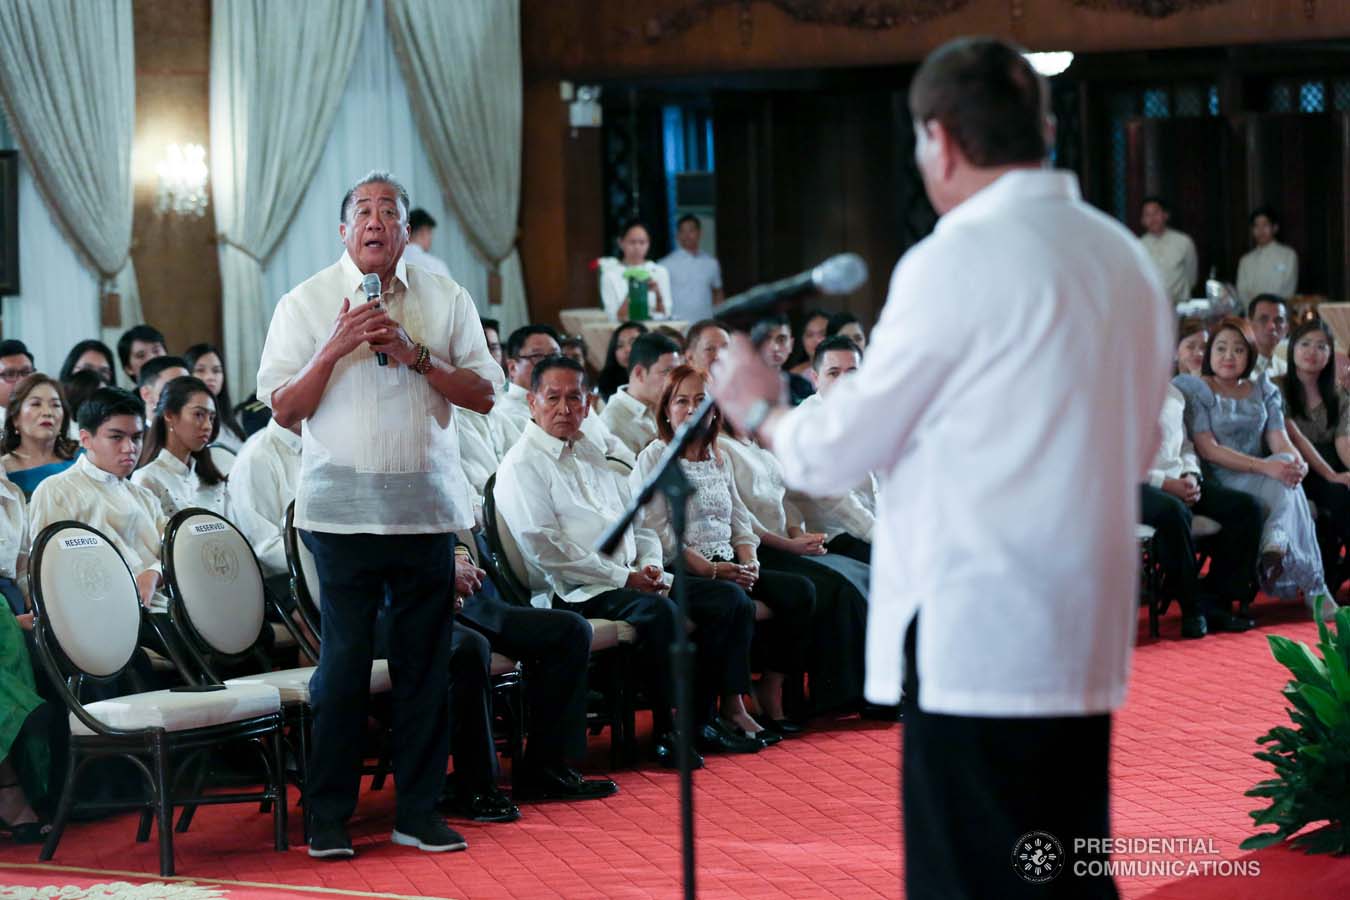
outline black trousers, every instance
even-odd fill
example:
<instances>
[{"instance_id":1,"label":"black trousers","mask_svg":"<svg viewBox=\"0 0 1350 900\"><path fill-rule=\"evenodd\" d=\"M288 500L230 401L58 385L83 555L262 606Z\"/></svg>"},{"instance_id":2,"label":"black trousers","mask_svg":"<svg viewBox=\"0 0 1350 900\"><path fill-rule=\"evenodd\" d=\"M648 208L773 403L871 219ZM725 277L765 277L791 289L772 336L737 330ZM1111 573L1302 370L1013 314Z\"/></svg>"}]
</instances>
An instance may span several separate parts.
<instances>
[{"instance_id":1,"label":"black trousers","mask_svg":"<svg viewBox=\"0 0 1350 900\"><path fill-rule=\"evenodd\" d=\"M817 558L799 555L761 545L757 551L762 564L777 570L797 574L809 579L815 590L815 600L806 668L809 673L811 708L817 712L844 707L861 701L865 671L865 638L867 614L867 598L855 583L838 571L821 563Z\"/></svg>"},{"instance_id":2,"label":"black trousers","mask_svg":"<svg viewBox=\"0 0 1350 900\"><path fill-rule=\"evenodd\" d=\"M812 617L816 602L816 587L807 576L770 567L761 560L760 576L748 594L752 599L764 603L773 613L772 617L757 624L752 659L756 669L799 676L807 668L812 638Z\"/></svg>"},{"instance_id":3,"label":"black trousers","mask_svg":"<svg viewBox=\"0 0 1350 900\"><path fill-rule=\"evenodd\" d=\"M310 686L314 723L307 792L308 814L317 820L345 822L354 813L359 789L362 735L366 725L376 614L388 595L390 621L389 661L392 684L392 761L397 790L397 815L400 823L432 812L442 792L449 752L448 692L451 643L454 538L450 535L348 535L301 531L301 537L314 556L320 583L322 657Z\"/></svg>"},{"instance_id":4,"label":"black trousers","mask_svg":"<svg viewBox=\"0 0 1350 900\"><path fill-rule=\"evenodd\" d=\"M583 616L572 610L560 609L550 610L518 606L482 594L467 598L456 622L482 634L493 649L524 664L526 705L530 711L530 727L523 765L538 767L552 766L582 760L586 751L586 722L587 676L590 655L591 629Z\"/></svg>"},{"instance_id":5,"label":"black trousers","mask_svg":"<svg viewBox=\"0 0 1350 900\"><path fill-rule=\"evenodd\" d=\"M602 618L626 621L638 632L634 655L637 662L638 676L642 679L652 706L654 734L660 735L672 731L673 682L671 676L670 654L676 633L676 617L674 603L664 595L643 593L629 588L620 588L601 593L579 604L570 604L557 597L553 598L555 608L572 609L586 618Z\"/></svg>"},{"instance_id":6,"label":"black trousers","mask_svg":"<svg viewBox=\"0 0 1350 900\"><path fill-rule=\"evenodd\" d=\"M1318 533L1328 585L1334 592L1338 586L1332 581L1339 581L1343 567L1339 558L1339 548L1350 543L1350 489L1344 485L1329 482L1310 470L1302 483L1306 496L1316 505L1318 512ZM1327 457L1329 463L1333 458L1339 463L1339 457Z\"/></svg>"},{"instance_id":7,"label":"black trousers","mask_svg":"<svg viewBox=\"0 0 1350 900\"><path fill-rule=\"evenodd\" d=\"M825 546L828 552L845 556L870 565L871 561L871 543L858 538L848 533L841 533L827 542Z\"/></svg>"},{"instance_id":8,"label":"black trousers","mask_svg":"<svg viewBox=\"0 0 1350 900\"><path fill-rule=\"evenodd\" d=\"M464 788L471 791L481 791L495 784L498 773L497 757L492 728L491 665L491 647L486 637L457 620L452 628L450 661L450 748L453 755L455 776Z\"/></svg>"},{"instance_id":9,"label":"black trousers","mask_svg":"<svg viewBox=\"0 0 1350 900\"><path fill-rule=\"evenodd\" d=\"M1064 898L1070 900L1118 897L1110 875L1075 874L1075 864L1100 862L1102 857L1074 851L1074 840L1109 837L1108 762L1111 716L1103 715L1032 718L989 718L929 713L919 708L914 648L915 620L906 639L906 696L904 707L902 788L905 853L905 896L910 900L1020 900L1024 898ZM1063 871L1041 885L1027 880L1014 868L1016 849L1030 831L1051 834L1063 848Z\"/></svg>"},{"instance_id":10,"label":"black trousers","mask_svg":"<svg viewBox=\"0 0 1350 900\"><path fill-rule=\"evenodd\" d=\"M1201 613L1198 602L1198 586L1199 568L1191 532L1192 512L1180 498L1145 483L1140 488L1140 518L1142 523L1154 528L1153 552L1163 574L1162 589L1166 595L1179 601L1184 617Z\"/></svg>"},{"instance_id":11,"label":"black trousers","mask_svg":"<svg viewBox=\"0 0 1350 900\"><path fill-rule=\"evenodd\" d=\"M1209 596L1208 603L1226 610L1234 600L1240 603L1250 602L1256 591L1255 575L1264 515L1259 503L1253 495L1221 486L1211 479L1202 484L1201 499L1189 510L1215 520L1222 526L1221 532L1207 539L1204 546L1211 556L1209 573L1201 583L1201 590Z\"/></svg>"}]
</instances>

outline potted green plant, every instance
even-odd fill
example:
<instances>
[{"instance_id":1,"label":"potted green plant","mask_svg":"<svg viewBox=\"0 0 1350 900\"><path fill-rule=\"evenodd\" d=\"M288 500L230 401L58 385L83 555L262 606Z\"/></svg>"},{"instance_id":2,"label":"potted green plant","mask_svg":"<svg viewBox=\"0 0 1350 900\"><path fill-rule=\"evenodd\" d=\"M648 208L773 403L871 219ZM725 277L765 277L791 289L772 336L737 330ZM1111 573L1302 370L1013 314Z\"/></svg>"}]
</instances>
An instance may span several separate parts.
<instances>
[{"instance_id":1,"label":"potted green plant","mask_svg":"<svg viewBox=\"0 0 1350 900\"><path fill-rule=\"evenodd\" d=\"M1268 807L1250 812L1257 826L1275 825L1276 831L1259 833L1241 842L1242 850L1269 847L1293 837L1293 845L1311 853L1350 853L1350 606L1338 609L1332 629L1321 619L1321 600L1317 604L1319 639L1316 652L1306 644L1277 635L1267 636L1274 657L1295 676L1282 690L1292 707L1287 711L1294 727L1276 726L1256 740L1267 747L1253 755L1275 767L1275 777L1259 783L1245 795L1269 799ZM1299 835L1308 824L1328 822L1329 826Z\"/></svg>"}]
</instances>

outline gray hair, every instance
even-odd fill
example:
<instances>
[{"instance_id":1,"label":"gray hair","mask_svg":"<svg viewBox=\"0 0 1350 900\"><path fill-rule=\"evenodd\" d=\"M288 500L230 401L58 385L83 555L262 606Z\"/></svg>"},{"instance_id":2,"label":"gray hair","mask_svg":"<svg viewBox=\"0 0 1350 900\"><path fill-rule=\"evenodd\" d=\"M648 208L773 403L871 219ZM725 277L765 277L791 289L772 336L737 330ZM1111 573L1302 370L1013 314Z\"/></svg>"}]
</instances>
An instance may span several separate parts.
<instances>
[{"instance_id":1,"label":"gray hair","mask_svg":"<svg viewBox=\"0 0 1350 900\"><path fill-rule=\"evenodd\" d=\"M409 195L406 189L397 178L387 171L379 170L371 170L348 189L342 201L340 212L340 221L345 224L349 224L349 214L356 191L365 185L378 183L388 185L396 190L401 214L401 220L406 222L410 205Z\"/></svg>"}]
</instances>

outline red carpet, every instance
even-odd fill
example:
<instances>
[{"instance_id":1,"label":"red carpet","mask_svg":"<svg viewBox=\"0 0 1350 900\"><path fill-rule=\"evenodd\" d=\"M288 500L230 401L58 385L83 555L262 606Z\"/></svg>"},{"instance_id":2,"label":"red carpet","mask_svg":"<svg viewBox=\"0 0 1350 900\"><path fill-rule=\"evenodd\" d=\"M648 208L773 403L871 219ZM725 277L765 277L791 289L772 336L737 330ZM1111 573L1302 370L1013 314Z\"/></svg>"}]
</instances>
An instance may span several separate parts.
<instances>
[{"instance_id":1,"label":"red carpet","mask_svg":"<svg viewBox=\"0 0 1350 900\"><path fill-rule=\"evenodd\" d=\"M1172 856L1183 864L1234 860L1256 877L1186 877L1185 869L1117 879L1125 897L1174 900L1350 896L1350 860L1310 856L1280 848L1244 855L1236 845L1252 832L1247 812L1259 805L1242 793L1267 773L1253 756L1254 738L1284 718L1280 689L1286 674L1270 657L1264 635L1273 631L1307 641L1316 635L1298 607L1259 603L1260 630L1180 642L1176 617L1164 619L1162 641L1148 640L1142 617L1130 699L1116 721L1113 760L1114 830L1119 837L1213 839L1216 856ZM270 819L242 806L201 809L190 833L176 839L178 873L200 884L220 883L229 898L320 896L317 892L458 898L629 898L679 895L677 778L661 770L618 772L621 794L607 801L525 807L523 820L507 825L456 824L471 843L469 852L431 856L389 844L393 792L364 793L353 833L360 856L351 862L321 863L310 860L301 846L298 815L293 819L291 852L270 852ZM712 898L899 897L901 880L897 766L900 729L849 719L750 757L716 757L695 777L700 896ZM35 866L37 849L2 845L0 885L74 884L135 879L119 873L142 873L145 881L158 881L155 843L135 844L133 816L69 827L54 863L98 871L74 873ZM1157 865L1163 857L1130 857Z\"/></svg>"}]
</instances>

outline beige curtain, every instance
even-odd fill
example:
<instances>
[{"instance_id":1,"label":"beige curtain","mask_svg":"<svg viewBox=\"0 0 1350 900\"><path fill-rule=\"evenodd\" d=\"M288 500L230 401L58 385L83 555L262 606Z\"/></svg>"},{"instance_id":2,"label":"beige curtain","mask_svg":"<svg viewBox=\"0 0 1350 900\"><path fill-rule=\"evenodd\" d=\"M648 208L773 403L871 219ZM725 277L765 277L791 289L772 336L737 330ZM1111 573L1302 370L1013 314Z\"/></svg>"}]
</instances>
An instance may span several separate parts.
<instances>
[{"instance_id":1,"label":"beige curtain","mask_svg":"<svg viewBox=\"0 0 1350 900\"><path fill-rule=\"evenodd\" d=\"M74 0L3 0L0 4L0 99L18 144L44 202L81 260L99 275L102 291L118 293L123 327L142 321L137 283L130 255L133 207L131 159L135 114L134 57L131 0L105 0L96 4ZM100 297L87 299L94 308L97 322ZM46 301L55 304L75 298L49 297ZM115 339L120 329L112 329L103 337ZM25 279L42 278L42 273L27 272Z\"/></svg>"},{"instance_id":2,"label":"beige curtain","mask_svg":"<svg viewBox=\"0 0 1350 900\"><path fill-rule=\"evenodd\" d=\"M365 14L365 4L346 0L306 0L302 4L272 0L213 0L210 88L211 161L222 290L223 330L231 389L241 398L253 390L271 305L263 297L263 264L286 231L322 154L352 65ZM333 227L335 234L338 216L335 197Z\"/></svg>"},{"instance_id":3,"label":"beige curtain","mask_svg":"<svg viewBox=\"0 0 1350 900\"><path fill-rule=\"evenodd\" d=\"M501 308L497 316L505 333L529 321L522 271L515 245L520 191L522 88L518 0L385 0L390 31L410 95L414 117L449 208L453 209L474 249L501 278Z\"/></svg>"}]
</instances>

